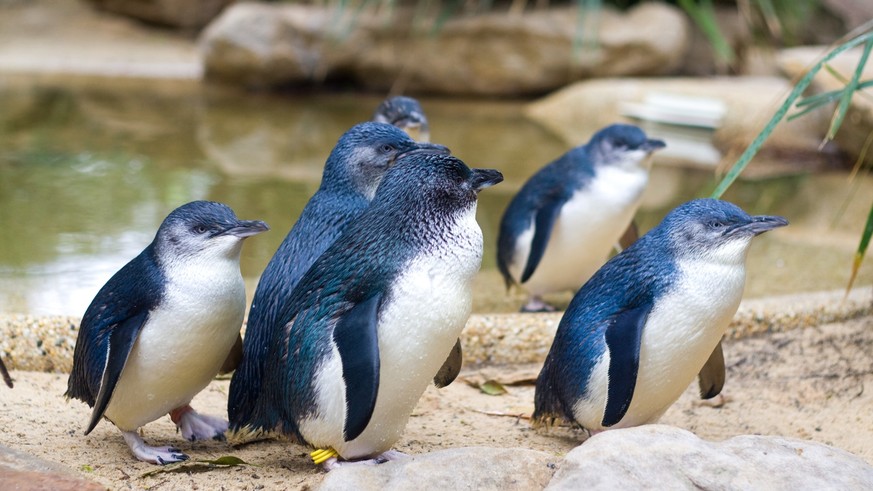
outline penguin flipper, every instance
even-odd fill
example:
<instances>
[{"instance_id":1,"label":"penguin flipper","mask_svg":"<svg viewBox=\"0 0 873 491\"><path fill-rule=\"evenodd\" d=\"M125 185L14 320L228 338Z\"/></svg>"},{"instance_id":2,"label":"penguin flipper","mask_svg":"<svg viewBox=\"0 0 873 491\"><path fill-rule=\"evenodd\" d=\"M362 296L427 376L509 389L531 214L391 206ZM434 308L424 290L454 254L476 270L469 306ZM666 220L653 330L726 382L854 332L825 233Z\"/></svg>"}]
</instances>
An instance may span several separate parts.
<instances>
[{"instance_id":1,"label":"penguin flipper","mask_svg":"<svg viewBox=\"0 0 873 491\"><path fill-rule=\"evenodd\" d=\"M379 387L380 361L377 332L378 312L382 295L379 293L353 306L338 319L333 332L333 338L341 358L343 378L345 384L346 414L343 430L345 441L352 441L361 434L369 423L375 406Z\"/></svg>"},{"instance_id":2,"label":"penguin flipper","mask_svg":"<svg viewBox=\"0 0 873 491\"><path fill-rule=\"evenodd\" d=\"M534 234L524 270L519 283L524 283L532 276L543 256L556 220L565 202L566 201L557 197L554 197L544 202L537 211L534 220Z\"/></svg>"},{"instance_id":3,"label":"penguin flipper","mask_svg":"<svg viewBox=\"0 0 873 491\"><path fill-rule=\"evenodd\" d=\"M99 391L96 398L89 424L84 435L89 434L101 419L110 401L117 383L136 340L148 318L148 311L141 311L134 315L113 326L109 335L108 350Z\"/></svg>"},{"instance_id":4,"label":"penguin flipper","mask_svg":"<svg viewBox=\"0 0 873 491\"><path fill-rule=\"evenodd\" d=\"M243 342L240 334L238 334L237 338L226 359L223 363L219 371L220 375L228 374L236 369L239 365L243 356Z\"/></svg>"},{"instance_id":5,"label":"penguin flipper","mask_svg":"<svg viewBox=\"0 0 873 491\"><path fill-rule=\"evenodd\" d=\"M615 425L624 417L630 405L634 393L639 365L642 333L653 304L648 303L631 309L623 310L614 317L605 332L605 338L610 357L608 371L608 385L607 400L602 425L608 427Z\"/></svg>"},{"instance_id":6,"label":"penguin flipper","mask_svg":"<svg viewBox=\"0 0 873 491\"><path fill-rule=\"evenodd\" d=\"M433 379L434 385L438 388L443 388L451 384L456 378L460 372L462 365L462 347L459 338L456 342L444 363L436 374Z\"/></svg>"},{"instance_id":7,"label":"penguin flipper","mask_svg":"<svg viewBox=\"0 0 873 491\"><path fill-rule=\"evenodd\" d=\"M713 352L700 371L698 380L700 391L700 395L702 399L710 399L718 395L723 388L726 376L725 371L725 363L721 340L720 340Z\"/></svg>"}]
</instances>

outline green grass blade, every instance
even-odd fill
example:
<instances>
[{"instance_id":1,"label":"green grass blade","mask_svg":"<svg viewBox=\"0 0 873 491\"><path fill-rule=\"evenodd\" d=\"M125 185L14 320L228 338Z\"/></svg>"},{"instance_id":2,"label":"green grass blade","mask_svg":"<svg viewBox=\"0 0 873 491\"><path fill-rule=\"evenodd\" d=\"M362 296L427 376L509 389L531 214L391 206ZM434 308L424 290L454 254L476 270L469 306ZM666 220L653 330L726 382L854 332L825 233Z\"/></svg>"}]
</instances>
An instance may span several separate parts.
<instances>
[{"instance_id":1,"label":"green grass blade","mask_svg":"<svg viewBox=\"0 0 873 491\"><path fill-rule=\"evenodd\" d=\"M769 0L758 0L757 3L761 12L768 30L769 30L771 35L777 38L781 38L782 32L780 20L773 3Z\"/></svg>"},{"instance_id":2,"label":"green grass blade","mask_svg":"<svg viewBox=\"0 0 873 491\"><path fill-rule=\"evenodd\" d=\"M827 64L822 68L826 71L832 76L846 85L848 82L848 80L830 64Z\"/></svg>"},{"instance_id":3,"label":"green grass blade","mask_svg":"<svg viewBox=\"0 0 873 491\"><path fill-rule=\"evenodd\" d=\"M789 121L793 120L805 114L822 106L839 100L844 93L846 89L831 91L814 95L803 99L796 104L794 108L798 108L806 107L801 111L788 116ZM873 80L859 83L856 92L873 86Z\"/></svg>"},{"instance_id":4,"label":"green grass blade","mask_svg":"<svg viewBox=\"0 0 873 491\"><path fill-rule=\"evenodd\" d=\"M822 101L821 103L816 105L807 107L802 110L787 117L788 122L798 118L803 116L813 111L818 109L822 106L833 101Z\"/></svg>"},{"instance_id":5,"label":"green grass blade","mask_svg":"<svg viewBox=\"0 0 873 491\"><path fill-rule=\"evenodd\" d=\"M603 7L602 0L577 0L578 5L577 20L577 27L573 42L573 51L574 57L578 58L582 52L587 49L593 50L597 48L598 32L597 34L598 23L598 18Z\"/></svg>"},{"instance_id":6,"label":"green grass blade","mask_svg":"<svg viewBox=\"0 0 873 491\"><path fill-rule=\"evenodd\" d=\"M733 49L719 28L717 23L714 9L711 0L700 0L699 3L692 0L678 0L678 4L688 14L701 30L709 41L718 59L727 64L732 64L735 60L736 56Z\"/></svg>"},{"instance_id":7,"label":"green grass blade","mask_svg":"<svg viewBox=\"0 0 873 491\"><path fill-rule=\"evenodd\" d=\"M744 152L721 181L711 195L712 198L720 198L736 179L756 154L777 125L785 116L794 103L800 98L815 76L827 62L845 51L861 44L873 42L873 33L866 33L848 41L832 50L812 67L797 83L786 99L763 129Z\"/></svg>"},{"instance_id":8,"label":"green grass blade","mask_svg":"<svg viewBox=\"0 0 873 491\"><path fill-rule=\"evenodd\" d=\"M445 23L457 13L462 5L461 0L449 0L446 5L443 5L440 9L439 13L431 29L431 35L436 36L441 30Z\"/></svg>"},{"instance_id":9,"label":"green grass blade","mask_svg":"<svg viewBox=\"0 0 873 491\"><path fill-rule=\"evenodd\" d=\"M800 108L809 105L815 105L817 106L835 101L839 99L843 93L844 89L837 90L820 93L803 99L796 104L796 108Z\"/></svg>"},{"instance_id":10,"label":"green grass blade","mask_svg":"<svg viewBox=\"0 0 873 491\"><path fill-rule=\"evenodd\" d=\"M864 45L864 50L851 80L844 90L842 97L833 118L827 135L825 140L832 140L842 123L847 112L852 98L859 86L860 77L866 64L868 58L873 47L873 38L869 38Z\"/></svg>"},{"instance_id":11,"label":"green grass blade","mask_svg":"<svg viewBox=\"0 0 873 491\"><path fill-rule=\"evenodd\" d=\"M871 238L873 235L873 204L871 204L871 208L867 220L859 245L854 257L852 269L846 292L848 293L851 289L854 283L870 242Z\"/></svg>"}]
</instances>

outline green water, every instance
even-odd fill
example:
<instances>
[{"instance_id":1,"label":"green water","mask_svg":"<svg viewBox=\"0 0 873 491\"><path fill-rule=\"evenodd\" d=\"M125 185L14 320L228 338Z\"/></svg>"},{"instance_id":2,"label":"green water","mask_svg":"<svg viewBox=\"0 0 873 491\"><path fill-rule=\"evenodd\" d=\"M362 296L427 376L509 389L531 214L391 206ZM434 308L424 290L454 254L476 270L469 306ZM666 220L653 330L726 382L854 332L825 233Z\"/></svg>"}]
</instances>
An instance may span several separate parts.
<instances>
[{"instance_id":1,"label":"green water","mask_svg":"<svg viewBox=\"0 0 873 491\"><path fill-rule=\"evenodd\" d=\"M174 207L196 198L228 203L241 218L266 220L273 231L246 241L241 268L252 292L258 275L318 185L323 162L338 137L353 124L369 119L381 97L356 94L244 94L180 83L66 83L0 78L0 312L81 315L99 288L119 268L148 244L161 221ZM750 252L747 297L844 287L852 254L873 195L873 179L860 179L845 211L839 212L853 188L842 174L799 175L756 181L739 181L726 197L751 212L787 215L793 226L761 237ZM480 311L516 310L522 297L506 296L493 264L498 219L512 195L532 172L567 149L567 145L523 116L523 103L423 99L431 125L432 141L444 144L471 166L499 168L507 181L481 193L479 217L486 243L483 271L477 283L474 309ZM657 223L675 204L705 194L713 185L712 172L657 165L638 220L644 231ZM873 271L868 260L860 276L861 285L873 283Z\"/></svg>"}]
</instances>

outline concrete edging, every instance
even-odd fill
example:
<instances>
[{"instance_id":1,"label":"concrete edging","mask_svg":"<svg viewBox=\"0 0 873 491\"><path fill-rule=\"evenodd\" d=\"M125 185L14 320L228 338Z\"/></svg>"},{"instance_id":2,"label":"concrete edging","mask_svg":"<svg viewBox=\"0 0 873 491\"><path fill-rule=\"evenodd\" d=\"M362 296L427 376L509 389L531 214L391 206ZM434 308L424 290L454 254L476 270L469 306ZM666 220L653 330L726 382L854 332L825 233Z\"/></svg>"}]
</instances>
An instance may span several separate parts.
<instances>
[{"instance_id":1,"label":"concrete edging","mask_svg":"<svg viewBox=\"0 0 873 491\"><path fill-rule=\"evenodd\" d=\"M847 297L843 290L807 293L747 300L742 303L725 336L734 339L770 332L776 332L848 320L873 314L873 288L864 287L853 290ZM462 336L465 365L532 363L542 363L547 353L562 313L536 314L506 314L473 314L469 320ZM35 316L23 314L0 314L0 354L10 370L17 370L68 373L72 365L72 359L80 318L72 316Z\"/></svg>"}]
</instances>

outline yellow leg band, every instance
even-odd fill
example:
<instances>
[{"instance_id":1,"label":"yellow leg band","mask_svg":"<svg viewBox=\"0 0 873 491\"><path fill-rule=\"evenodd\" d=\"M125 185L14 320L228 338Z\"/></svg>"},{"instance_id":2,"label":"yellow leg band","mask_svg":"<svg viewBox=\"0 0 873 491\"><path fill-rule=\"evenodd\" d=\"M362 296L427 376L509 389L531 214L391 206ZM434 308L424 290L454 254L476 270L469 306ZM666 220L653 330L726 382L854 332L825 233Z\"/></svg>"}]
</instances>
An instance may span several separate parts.
<instances>
[{"instance_id":1,"label":"yellow leg band","mask_svg":"<svg viewBox=\"0 0 873 491\"><path fill-rule=\"evenodd\" d=\"M338 453L332 448L325 449L318 449L310 453L313 462L317 465L321 464L329 459L334 457L338 457Z\"/></svg>"}]
</instances>

